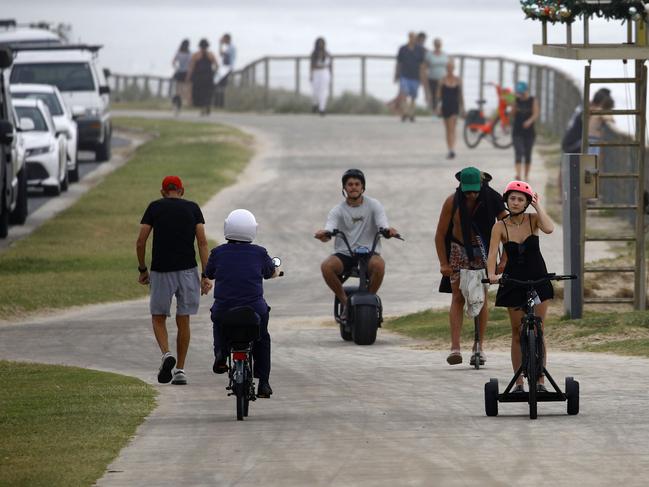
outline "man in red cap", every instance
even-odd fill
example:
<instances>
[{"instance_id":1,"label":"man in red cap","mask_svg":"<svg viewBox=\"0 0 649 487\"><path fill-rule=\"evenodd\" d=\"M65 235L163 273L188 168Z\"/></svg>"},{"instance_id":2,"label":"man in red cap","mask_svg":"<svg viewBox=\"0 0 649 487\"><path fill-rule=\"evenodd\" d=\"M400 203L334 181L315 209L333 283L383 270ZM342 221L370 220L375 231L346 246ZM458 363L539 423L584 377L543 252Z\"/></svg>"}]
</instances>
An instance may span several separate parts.
<instances>
[{"instance_id":1,"label":"man in red cap","mask_svg":"<svg viewBox=\"0 0 649 487\"><path fill-rule=\"evenodd\" d=\"M140 231L136 245L139 276L138 280L142 285L150 284L150 308L155 337L162 353L161 364L158 373L158 382L182 385L187 383L184 366L190 339L190 316L197 313L201 294L207 294L213 285L202 272L199 278L194 247L195 239L198 245L202 271L205 270L209 254L208 242L204 230L204 219L200 208L196 203L183 199L184 191L181 179L177 176L168 176L163 179L161 191L162 198L150 203L142 217ZM166 319L170 314L171 302L174 295L176 296L177 352L177 360L169 350ZM146 267L145 256L147 239L153 229L153 238L151 272Z\"/></svg>"}]
</instances>

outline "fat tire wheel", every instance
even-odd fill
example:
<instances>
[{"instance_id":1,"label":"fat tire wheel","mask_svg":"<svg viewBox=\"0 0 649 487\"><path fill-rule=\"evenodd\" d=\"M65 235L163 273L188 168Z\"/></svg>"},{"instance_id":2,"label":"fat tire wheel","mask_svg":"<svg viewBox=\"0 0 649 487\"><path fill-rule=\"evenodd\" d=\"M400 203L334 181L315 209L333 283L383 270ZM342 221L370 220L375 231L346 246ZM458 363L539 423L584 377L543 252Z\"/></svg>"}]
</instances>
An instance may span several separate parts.
<instances>
[{"instance_id":1,"label":"fat tire wheel","mask_svg":"<svg viewBox=\"0 0 649 487\"><path fill-rule=\"evenodd\" d=\"M573 377L566 377L565 382L565 394L567 398L567 413L570 415L577 415L579 412L579 382L575 381Z\"/></svg>"},{"instance_id":2,"label":"fat tire wheel","mask_svg":"<svg viewBox=\"0 0 649 487\"><path fill-rule=\"evenodd\" d=\"M237 420L242 421L245 415L245 396L246 392L240 389L243 389L239 385L235 385L236 395L236 406Z\"/></svg>"},{"instance_id":3,"label":"fat tire wheel","mask_svg":"<svg viewBox=\"0 0 649 487\"><path fill-rule=\"evenodd\" d=\"M23 225L27 219L28 213L27 176L25 167L18 173L18 191L16 207L10 216L10 223L15 224Z\"/></svg>"},{"instance_id":4,"label":"fat tire wheel","mask_svg":"<svg viewBox=\"0 0 649 487\"><path fill-rule=\"evenodd\" d=\"M468 126L471 125L465 121L463 132L463 138L466 145L470 148L475 148L480 142L484 135L480 130L472 129Z\"/></svg>"},{"instance_id":5,"label":"fat tire wheel","mask_svg":"<svg viewBox=\"0 0 649 487\"><path fill-rule=\"evenodd\" d=\"M244 417L248 417L249 411L249 402L250 402L248 394L245 394L244 396L243 413Z\"/></svg>"},{"instance_id":6,"label":"fat tire wheel","mask_svg":"<svg viewBox=\"0 0 649 487\"><path fill-rule=\"evenodd\" d=\"M97 145L95 152L95 158L96 162L102 162L109 161L111 157L111 133L108 129L106 134L105 134L103 143Z\"/></svg>"},{"instance_id":7,"label":"fat tire wheel","mask_svg":"<svg viewBox=\"0 0 649 487\"><path fill-rule=\"evenodd\" d=\"M4 192L4 185L0 189L0 238L6 238L8 235L9 225L9 221L10 217L8 208L6 204L6 200Z\"/></svg>"},{"instance_id":8,"label":"fat tire wheel","mask_svg":"<svg viewBox=\"0 0 649 487\"><path fill-rule=\"evenodd\" d=\"M375 306L359 305L351 309L353 318L352 327L352 334L354 342L358 345L370 345L374 343L376 339L378 326L378 310Z\"/></svg>"},{"instance_id":9,"label":"fat tire wheel","mask_svg":"<svg viewBox=\"0 0 649 487\"><path fill-rule=\"evenodd\" d=\"M491 136L493 145L498 148L505 149L510 148L513 144L512 136L511 131L507 132L505 130L502 126L500 119L496 119L492 128Z\"/></svg>"},{"instance_id":10,"label":"fat tire wheel","mask_svg":"<svg viewBox=\"0 0 649 487\"><path fill-rule=\"evenodd\" d=\"M536 390L538 375L537 377L536 348L536 339L533 327L529 327L527 332L528 348L528 364L527 368L529 396L528 395L529 411L529 415L530 419L537 419L537 405Z\"/></svg>"},{"instance_id":11,"label":"fat tire wheel","mask_svg":"<svg viewBox=\"0 0 649 487\"><path fill-rule=\"evenodd\" d=\"M75 158L76 162L74 168L68 171L68 175L69 181L74 183L78 182L80 177L79 173L79 169L78 150Z\"/></svg>"},{"instance_id":12,"label":"fat tire wheel","mask_svg":"<svg viewBox=\"0 0 649 487\"><path fill-rule=\"evenodd\" d=\"M486 415L490 417L494 417L498 415L498 397L499 393L498 388L498 380L492 377L489 382L485 383L484 391L485 395L485 411Z\"/></svg>"}]
</instances>

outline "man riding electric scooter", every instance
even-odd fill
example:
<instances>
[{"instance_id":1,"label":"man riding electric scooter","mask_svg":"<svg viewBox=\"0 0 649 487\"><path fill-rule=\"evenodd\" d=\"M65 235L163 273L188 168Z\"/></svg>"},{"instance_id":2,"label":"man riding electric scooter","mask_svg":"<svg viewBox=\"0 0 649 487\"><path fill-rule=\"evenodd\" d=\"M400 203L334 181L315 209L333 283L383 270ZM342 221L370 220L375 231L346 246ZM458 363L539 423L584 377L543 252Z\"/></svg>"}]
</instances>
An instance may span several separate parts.
<instances>
[{"instance_id":1,"label":"man riding electric scooter","mask_svg":"<svg viewBox=\"0 0 649 487\"><path fill-rule=\"evenodd\" d=\"M394 237L398 236L398 231L390 226L384 209L379 201L364 195L365 189L365 177L362 171L358 169L349 169L342 175L342 194L346 199L329 212L325 228L317 231L313 237L324 242L330 241L334 229L345 234L351 248L366 247L371 249L376 234L380 229L384 229L389 237ZM343 305L341 316L343 320L347 318L347 297L340 278L343 274L348 274L351 269L357 265L357 259L351 255L347 246L340 236L336 236L334 249L335 253L324 260L321 265L321 270L325 281ZM380 254L380 241L369 261L369 292L376 295L381 285L385 270L385 263Z\"/></svg>"}]
</instances>

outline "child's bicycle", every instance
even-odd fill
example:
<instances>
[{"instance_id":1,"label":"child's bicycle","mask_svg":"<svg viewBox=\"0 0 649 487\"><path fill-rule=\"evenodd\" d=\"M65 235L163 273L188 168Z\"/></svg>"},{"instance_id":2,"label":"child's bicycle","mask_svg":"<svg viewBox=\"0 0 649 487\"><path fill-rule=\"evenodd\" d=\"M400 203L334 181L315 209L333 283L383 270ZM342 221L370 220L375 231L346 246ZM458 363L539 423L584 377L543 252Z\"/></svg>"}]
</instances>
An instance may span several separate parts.
<instances>
[{"instance_id":1,"label":"child's bicycle","mask_svg":"<svg viewBox=\"0 0 649 487\"><path fill-rule=\"evenodd\" d=\"M541 401L567 401L567 414L576 415L579 411L579 383L571 377L565 377L565 393L561 391L556 383L543 364L545 352L543 345L543 335L541 319L534 314L534 307L538 297L533 286L549 281L555 281L577 279L575 275L561 275L549 274L545 277L537 280L521 281L503 275L498 283L509 284L527 288L526 302L523 307L524 313L521 324L520 341L522 356L521 365L516 372L503 393L499 395L498 388L498 379L492 378L484 386L485 396L485 411L487 416L498 416L498 402L529 402L529 419L537 419L537 403ZM521 374L527 378L529 392L510 392ZM537 382L540 376L545 376L554 388L554 392L543 392L537 391ZM489 279L483 279L482 283L489 283Z\"/></svg>"},{"instance_id":2,"label":"child's bicycle","mask_svg":"<svg viewBox=\"0 0 649 487\"><path fill-rule=\"evenodd\" d=\"M483 106L487 101L483 99L477 100L478 108L469 111L466 116L463 133L463 137L466 144L469 148L475 148L485 136L490 136L494 146L499 148L506 149L512 146L512 142L511 123L509 113L510 100L507 98L511 96L511 91L494 83L486 83L495 87L498 97L498 108L496 116L489 120L484 116Z\"/></svg>"}]
</instances>

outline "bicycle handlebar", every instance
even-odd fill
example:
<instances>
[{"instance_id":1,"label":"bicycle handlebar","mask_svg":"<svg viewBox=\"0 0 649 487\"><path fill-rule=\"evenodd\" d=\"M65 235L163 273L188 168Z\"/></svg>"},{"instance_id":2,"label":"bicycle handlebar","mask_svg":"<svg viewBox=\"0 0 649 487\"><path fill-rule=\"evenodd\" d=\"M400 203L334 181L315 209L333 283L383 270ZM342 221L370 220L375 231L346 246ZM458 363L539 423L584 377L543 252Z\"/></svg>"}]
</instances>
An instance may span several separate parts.
<instances>
[{"instance_id":1,"label":"bicycle handlebar","mask_svg":"<svg viewBox=\"0 0 649 487\"><path fill-rule=\"evenodd\" d=\"M549 274L542 278L535 280L521 280L515 279L504 275L496 282L499 284L511 283L518 286L532 286L544 283L550 281L555 281L570 280L577 279L577 275L563 275ZM482 279L481 282L487 284L491 284L490 279Z\"/></svg>"}]
</instances>

